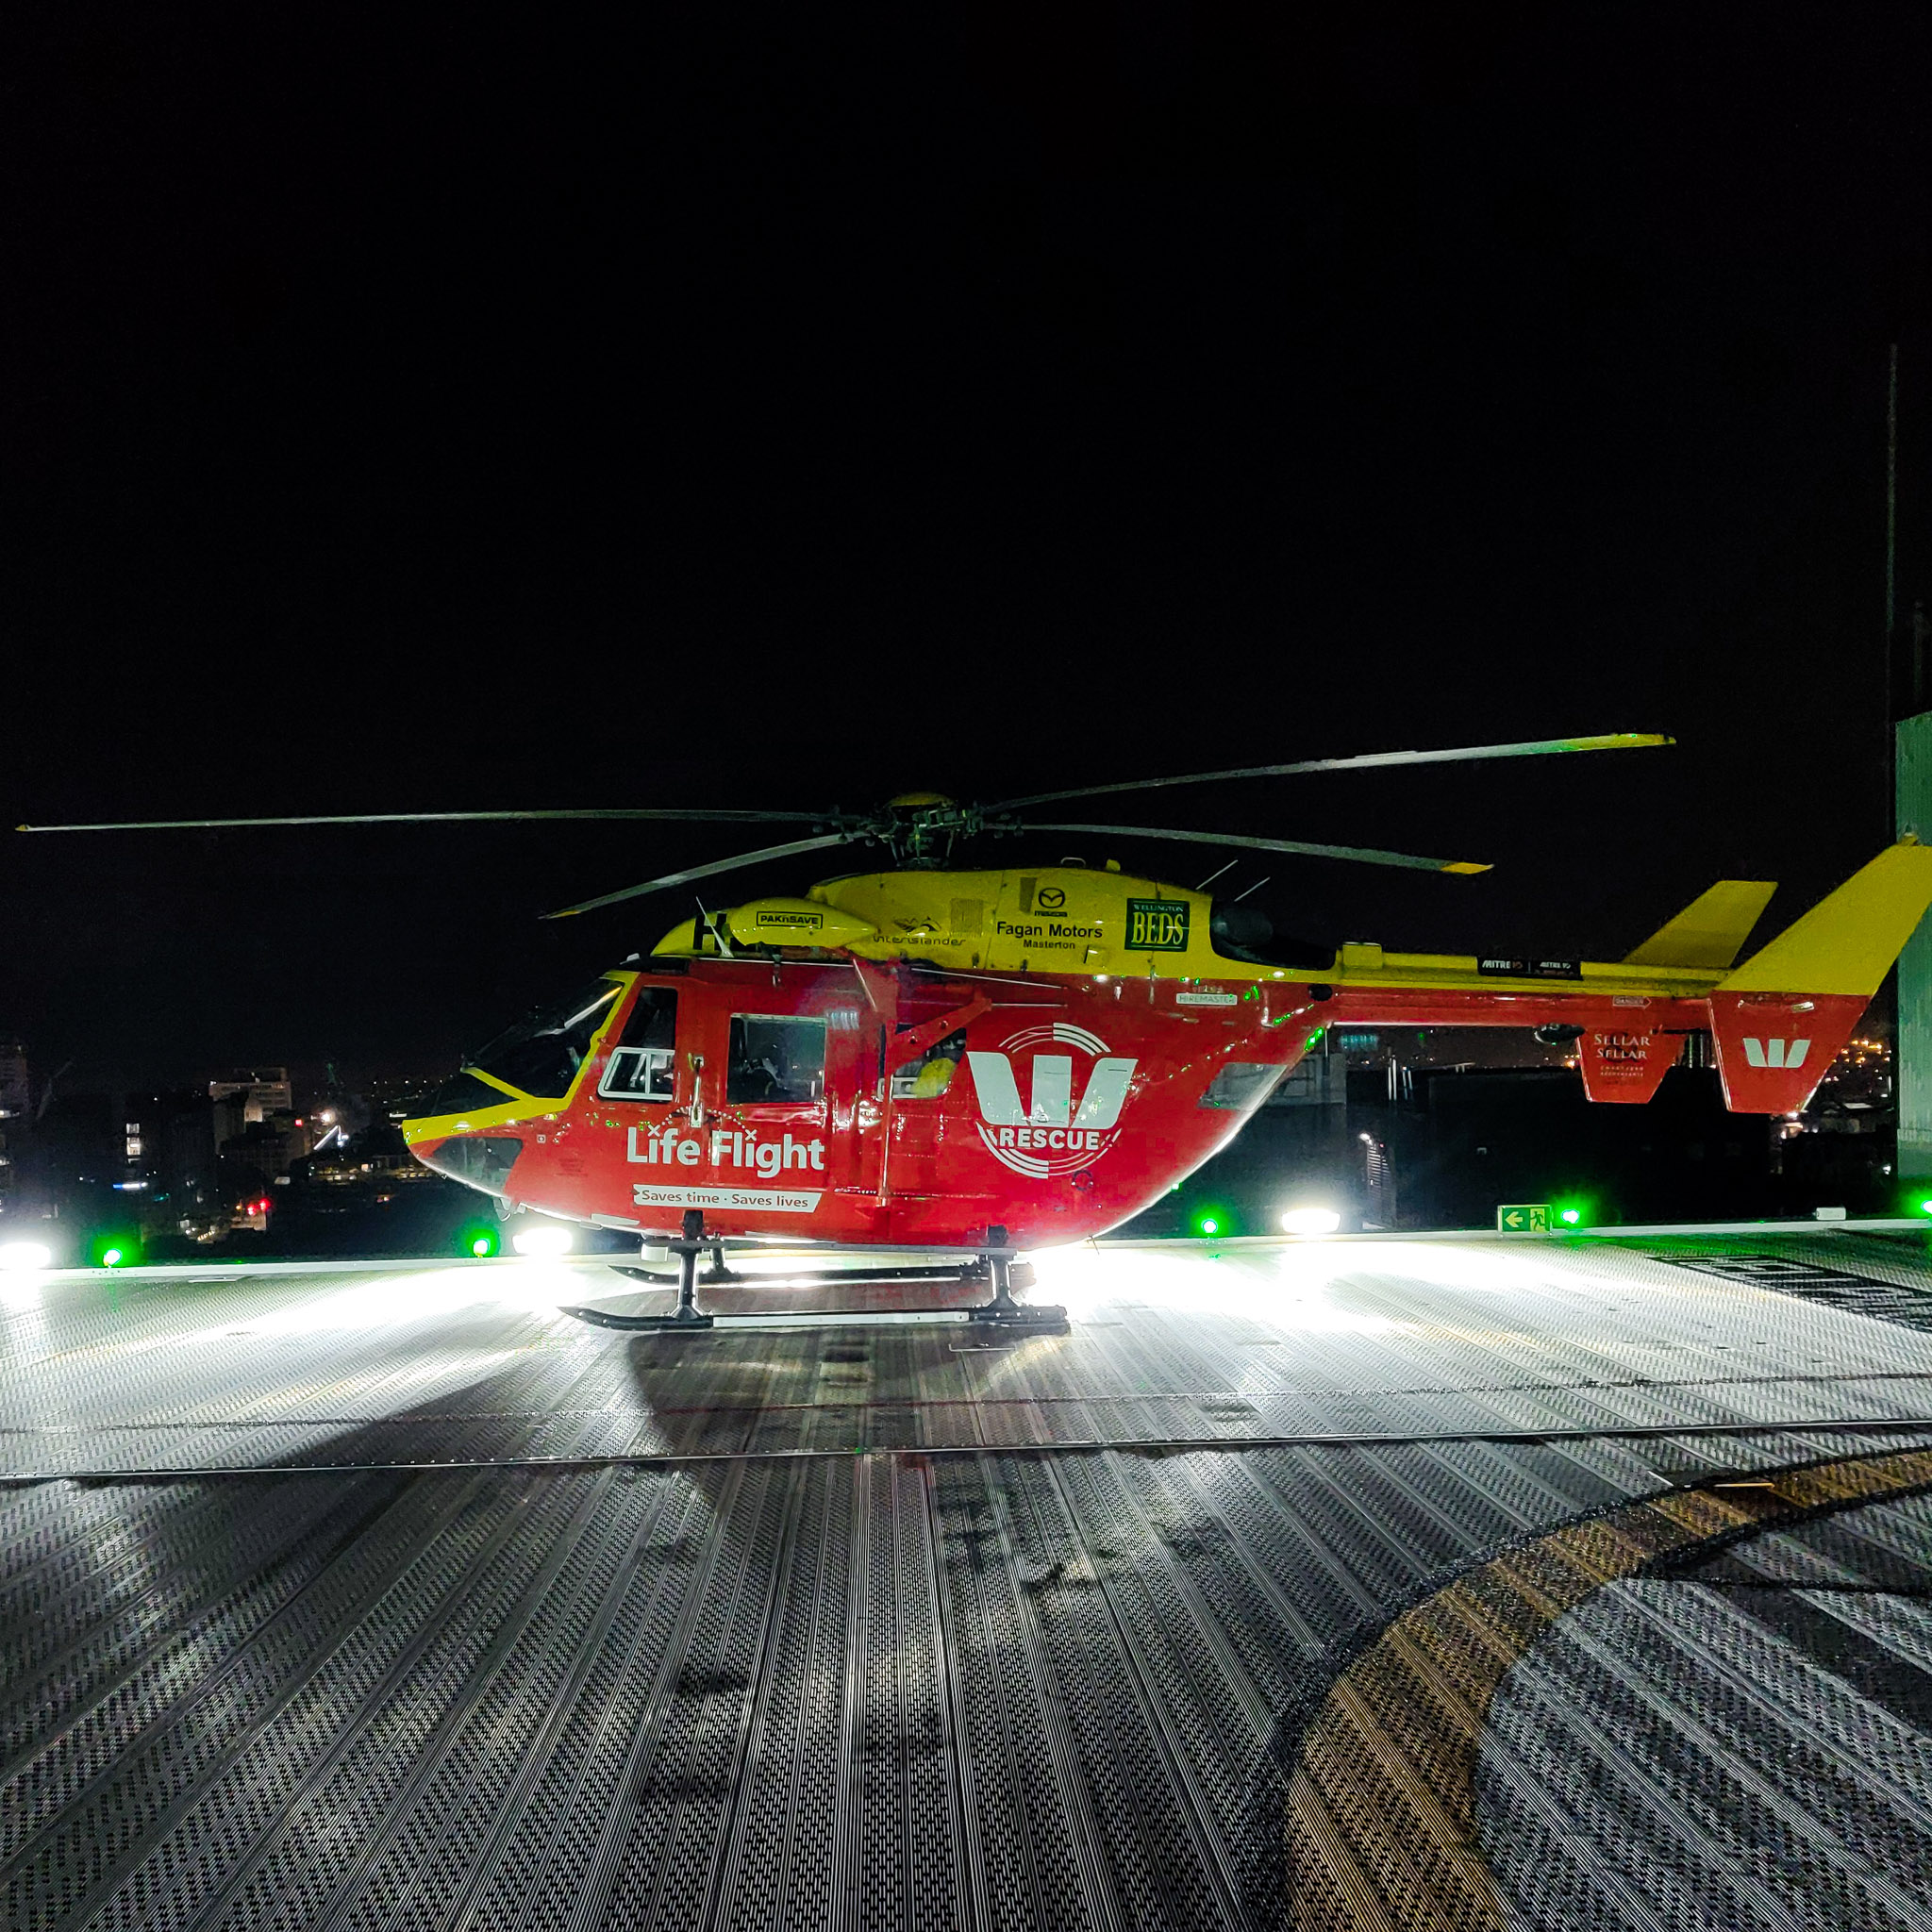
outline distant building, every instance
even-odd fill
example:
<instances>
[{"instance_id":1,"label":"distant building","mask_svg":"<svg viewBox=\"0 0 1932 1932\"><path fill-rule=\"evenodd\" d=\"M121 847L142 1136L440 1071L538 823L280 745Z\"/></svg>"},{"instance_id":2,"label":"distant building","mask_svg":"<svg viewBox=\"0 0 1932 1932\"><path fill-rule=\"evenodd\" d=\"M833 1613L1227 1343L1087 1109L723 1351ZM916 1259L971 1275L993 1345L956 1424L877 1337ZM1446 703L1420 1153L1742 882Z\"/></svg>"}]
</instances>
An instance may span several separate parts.
<instances>
[{"instance_id":1,"label":"distant building","mask_svg":"<svg viewBox=\"0 0 1932 1932\"><path fill-rule=\"evenodd\" d=\"M241 1118L243 1124L264 1120L275 1113L294 1113L292 1091L286 1067L237 1069L227 1077L209 1081L208 1099L218 1104L238 1099L242 1102Z\"/></svg>"},{"instance_id":2,"label":"distant building","mask_svg":"<svg viewBox=\"0 0 1932 1932\"><path fill-rule=\"evenodd\" d=\"M292 1089L285 1067L237 1068L228 1077L210 1080L208 1090L211 1116L212 1153L221 1163L238 1162L242 1170L258 1172L265 1185L287 1172L290 1160L308 1151L307 1145L285 1155L281 1144L294 1117Z\"/></svg>"},{"instance_id":3,"label":"distant building","mask_svg":"<svg viewBox=\"0 0 1932 1932\"><path fill-rule=\"evenodd\" d=\"M0 1035L0 1215L19 1211L23 1204L26 1148L32 1122L29 1074L25 1043Z\"/></svg>"},{"instance_id":4,"label":"distant building","mask_svg":"<svg viewBox=\"0 0 1932 1932\"><path fill-rule=\"evenodd\" d=\"M211 1124L213 1105L205 1094L193 1090L127 1091L121 1096L120 1122L125 1173L116 1185L119 1191L144 1194L143 1214L159 1225L170 1225L197 1217L214 1191L218 1155Z\"/></svg>"},{"instance_id":5,"label":"distant building","mask_svg":"<svg viewBox=\"0 0 1932 1932\"><path fill-rule=\"evenodd\" d=\"M1546 1068L1576 1064L1574 1040L1541 1040L1528 1028L1426 1027L1361 1024L1325 1028L1317 1052L1345 1058L1352 1069L1396 1067L1404 1071L1445 1067L1475 1069Z\"/></svg>"},{"instance_id":6,"label":"distant building","mask_svg":"<svg viewBox=\"0 0 1932 1932\"><path fill-rule=\"evenodd\" d=\"M263 1119L248 1121L220 1143L220 1174L225 1186L247 1191L258 1186L267 1189L288 1176L293 1164L310 1154L316 1136L308 1121L283 1110Z\"/></svg>"},{"instance_id":7,"label":"distant building","mask_svg":"<svg viewBox=\"0 0 1932 1932\"><path fill-rule=\"evenodd\" d=\"M365 1091L369 1105L375 1118L394 1123L422 1116L428 1111L428 1104L437 1088L449 1076L442 1074L385 1076L367 1082Z\"/></svg>"}]
</instances>

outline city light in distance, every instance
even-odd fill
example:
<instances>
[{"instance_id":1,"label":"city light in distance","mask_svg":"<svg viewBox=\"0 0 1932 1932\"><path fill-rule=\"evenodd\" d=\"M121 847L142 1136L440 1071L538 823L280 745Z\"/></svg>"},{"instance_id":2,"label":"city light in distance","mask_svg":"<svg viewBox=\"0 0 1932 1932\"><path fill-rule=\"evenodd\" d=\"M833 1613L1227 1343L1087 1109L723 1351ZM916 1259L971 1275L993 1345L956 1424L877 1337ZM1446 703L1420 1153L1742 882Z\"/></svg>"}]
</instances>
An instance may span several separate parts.
<instances>
[{"instance_id":1,"label":"city light in distance","mask_svg":"<svg viewBox=\"0 0 1932 1932\"><path fill-rule=\"evenodd\" d=\"M1288 1233L1305 1237L1333 1234L1339 1230L1341 1217L1338 1211L1328 1208L1309 1207L1286 1210L1280 1217L1281 1227Z\"/></svg>"},{"instance_id":2,"label":"city light in distance","mask_svg":"<svg viewBox=\"0 0 1932 1932\"><path fill-rule=\"evenodd\" d=\"M14 1241L0 1246L0 1272L32 1272L47 1268L52 1262L51 1251L43 1244L32 1241Z\"/></svg>"},{"instance_id":3,"label":"city light in distance","mask_svg":"<svg viewBox=\"0 0 1932 1932\"><path fill-rule=\"evenodd\" d=\"M572 1230L560 1224L550 1224L523 1229L513 1236L511 1244L516 1254L528 1257L552 1258L569 1253L573 1245Z\"/></svg>"}]
</instances>

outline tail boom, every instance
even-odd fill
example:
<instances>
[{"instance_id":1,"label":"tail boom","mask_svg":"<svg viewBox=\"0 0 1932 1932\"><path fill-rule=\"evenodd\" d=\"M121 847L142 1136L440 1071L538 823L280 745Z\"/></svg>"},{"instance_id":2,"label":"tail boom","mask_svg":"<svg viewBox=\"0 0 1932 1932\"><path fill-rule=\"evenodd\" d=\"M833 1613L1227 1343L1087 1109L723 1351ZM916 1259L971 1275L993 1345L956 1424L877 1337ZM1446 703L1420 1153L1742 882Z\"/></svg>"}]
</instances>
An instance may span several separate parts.
<instances>
[{"instance_id":1,"label":"tail boom","mask_svg":"<svg viewBox=\"0 0 1932 1932\"><path fill-rule=\"evenodd\" d=\"M1535 1027L1563 1024L1580 1029L1576 1058L1591 1101L1629 1104L1648 1101L1680 1056L1685 1034L1709 1032L1727 1108L1734 1112L1775 1114L1802 1111L1860 1021L1880 983L1932 901L1932 848L1906 841L1890 847L1740 966L1727 970L1729 956L1771 891L1764 882L1723 881L1624 962L1506 961L1394 953L1358 942L1341 948L1333 986L1310 989L1335 1005L1315 1009L1327 1024Z\"/></svg>"}]
</instances>

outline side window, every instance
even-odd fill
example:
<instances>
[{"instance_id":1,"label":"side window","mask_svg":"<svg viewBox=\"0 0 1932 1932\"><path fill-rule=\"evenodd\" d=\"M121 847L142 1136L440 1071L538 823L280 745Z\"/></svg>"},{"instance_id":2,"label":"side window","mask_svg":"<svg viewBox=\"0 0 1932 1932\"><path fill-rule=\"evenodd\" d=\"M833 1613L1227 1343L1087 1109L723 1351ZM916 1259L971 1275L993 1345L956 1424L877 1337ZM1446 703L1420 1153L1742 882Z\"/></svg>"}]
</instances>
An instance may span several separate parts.
<instances>
[{"instance_id":1,"label":"side window","mask_svg":"<svg viewBox=\"0 0 1932 1932\"><path fill-rule=\"evenodd\" d=\"M825 1025L822 1020L759 1015L734 1015L730 1021L726 1103L812 1103L823 1097L825 1050Z\"/></svg>"},{"instance_id":2,"label":"side window","mask_svg":"<svg viewBox=\"0 0 1932 1932\"><path fill-rule=\"evenodd\" d=\"M676 993L674 989L641 987L617 1043L611 1052L597 1091L604 1098L663 1105L675 1100Z\"/></svg>"},{"instance_id":3,"label":"side window","mask_svg":"<svg viewBox=\"0 0 1932 1932\"><path fill-rule=\"evenodd\" d=\"M924 1099L940 1097L947 1091L965 1047L966 1033L962 1030L946 1037L919 1058L896 1069L891 1075L891 1091L893 1099Z\"/></svg>"},{"instance_id":4,"label":"side window","mask_svg":"<svg viewBox=\"0 0 1932 1932\"><path fill-rule=\"evenodd\" d=\"M1219 1069L1199 1104L1202 1108L1240 1111L1259 1107L1283 1077L1284 1069L1274 1065L1230 1062Z\"/></svg>"}]
</instances>

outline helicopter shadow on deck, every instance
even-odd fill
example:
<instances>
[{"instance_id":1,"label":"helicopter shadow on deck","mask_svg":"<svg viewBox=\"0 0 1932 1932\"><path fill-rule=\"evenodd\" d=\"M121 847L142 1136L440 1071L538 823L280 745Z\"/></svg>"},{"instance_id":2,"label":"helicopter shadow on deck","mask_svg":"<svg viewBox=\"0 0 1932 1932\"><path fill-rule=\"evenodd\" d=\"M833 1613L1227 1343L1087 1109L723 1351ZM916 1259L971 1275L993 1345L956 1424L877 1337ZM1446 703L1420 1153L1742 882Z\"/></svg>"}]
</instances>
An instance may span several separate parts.
<instances>
[{"instance_id":1,"label":"helicopter shadow on deck","mask_svg":"<svg viewBox=\"0 0 1932 1932\"><path fill-rule=\"evenodd\" d=\"M725 1551L763 1543L779 1517L841 1556L823 1587L861 1601L869 1586L859 1512L871 1508L875 1541L887 1495L911 1505L914 1541L930 1539L931 1581L1021 1606L1060 1656L1086 1650L1108 1629L1113 1557L1095 1568L1075 1546L1041 1548L1018 1522L1044 1523L1039 1505L1060 1486L1051 1471L1069 1453L1008 1441L927 1456L919 1441L883 1440L923 1411L958 1410L970 1431L974 1394L991 1393L986 1368L1066 1345L1047 1339L1004 1338L983 1350L952 1327L841 1326L602 1337L607 1348L517 1363L451 1382L434 1393L284 1454L290 1485L314 1485L312 1471L340 1471L358 1492L344 1507L358 1527L379 1521L421 1483L434 1484L457 1520L518 1495L533 1506L552 1483L591 1480L612 1457L633 1464L601 1475L635 1498L619 1506L641 1524L635 1560L693 1598L720 1587L707 1580ZM1219 1829L1243 1886L1247 1926L1276 1925L1285 1783L1271 1755L1262 1753ZM736 1722L751 1678L702 1648L665 1664L678 1723ZM660 1787L661 1771L633 1795L639 1805L706 1800L724 1818L740 1800L728 1788ZM986 1638L960 1599L958 1640L982 1660ZM682 1510L666 1499L659 1528L643 1527L668 1485L689 1499ZM1216 1529L1206 1523L1171 1527L1178 1550ZM789 1611L775 1596L764 1643L777 1644ZM1077 1541L1114 1534L1082 1510ZM864 1672L897 1667L866 1641ZM922 1732L897 1747L917 1754L941 1748ZM1016 1652L1005 1668L1024 1675L1041 1666ZM1028 1788L1027 1804L1054 1803L1051 1785ZM756 1564L780 1562L780 1538Z\"/></svg>"},{"instance_id":2,"label":"helicopter shadow on deck","mask_svg":"<svg viewBox=\"0 0 1932 1932\"><path fill-rule=\"evenodd\" d=\"M979 1448L978 1405L991 1393L969 1363L1018 1363L1061 1338L1041 1332L992 1334L965 1323L911 1326L854 1322L834 1326L721 1328L691 1335L647 1333L625 1338L622 1360L639 1406L686 1455L898 1452Z\"/></svg>"},{"instance_id":3,"label":"helicopter shadow on deck","mask_svg":"<svg viewBox=\"0 0 1932 1932\"><path fill-rule=\"evenodd\" d=\"M1025 1402L1028 1377L1005 1391L968 1365L977 1362L1019 1363L1065 1338L1025 1333L994 1333L965 1324L722 1327L687 1333L584 1331L587 1346L519 1349L509 1361L481 1374L453 1373L386 1412L328 1424L326 1389L309 1389L298 1401L264 1386L251 1403L258 1428L303 1428L302 1411L323 1414L307 1441L235 1466L276 1470L590 1465L608 1461L641 1462L773 1455L980 1447L975 1412L981 1401ZM434 1325L437 1345L502 1360L506 1332L493 1315L455 1309ZM353 1380L366 1366L359 1360L342 1366Z\"/></svg>"}]
</instances>

